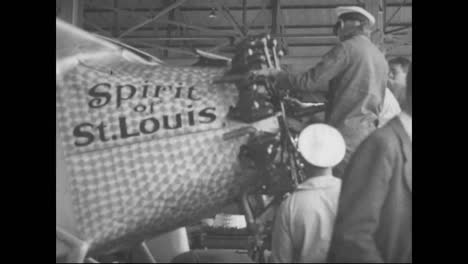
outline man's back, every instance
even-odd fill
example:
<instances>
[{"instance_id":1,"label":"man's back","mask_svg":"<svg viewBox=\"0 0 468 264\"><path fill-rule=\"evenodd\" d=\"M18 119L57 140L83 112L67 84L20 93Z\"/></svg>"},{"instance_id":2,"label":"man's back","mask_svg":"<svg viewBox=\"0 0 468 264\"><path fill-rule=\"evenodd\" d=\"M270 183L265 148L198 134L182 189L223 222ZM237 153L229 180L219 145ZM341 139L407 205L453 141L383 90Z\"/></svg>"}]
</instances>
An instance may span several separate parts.
<instances>
[{"instance_id":1,"label":"man's back","mask_svg":"<svg viewBox=\"0 0 468 264\"><path fill-rule=\"evenodd\" d=\"M274 229L272 256L272 261L277 263L298 262L311 262L316 263L325 262L331 238L333 227L338 205L339 194L341 186L341 180L332 176L319 176L321 177L312 178L301 184L293 194L284 200L277 212Z\"/></svg>"},{"instance_id":2,"label":"man's back","mask_svg":"<svg viewBox=\"0 0 468 264\"><path fill-rule=\"evenodd\" d=\"M321 61L314 67L300 74L292 74L284 72L277 74L276 89L287 89L295 91L308 91L317 95L324 96L328 102L325 119L326 123L338 129L346 140L346 154L341 164L334 167L334 174L340 178L351 155L358 146L378 125L379 116L382 109L388 73L388 64L383 54L364 33L356 32L354 36L338 44L322 57Z\"/></svg>"},{"instance_id":3,"label":"man's back","mask_svg":"<svg viewBox=\"0 0 468 264\"><path fill-rule=\"evenodd\" d=\"M385 58L382 52L372 43L368 37L361 35L357 35L341 43L346 55L346 66L342 72L331 81L330 100L331 103L327 117L328 123L335 127L348 139L353 139L347 141L348 148L354 149L367 135L375 129L382 108L384 97L388 73L388 66Z\"/></svg>"}]
</instances>

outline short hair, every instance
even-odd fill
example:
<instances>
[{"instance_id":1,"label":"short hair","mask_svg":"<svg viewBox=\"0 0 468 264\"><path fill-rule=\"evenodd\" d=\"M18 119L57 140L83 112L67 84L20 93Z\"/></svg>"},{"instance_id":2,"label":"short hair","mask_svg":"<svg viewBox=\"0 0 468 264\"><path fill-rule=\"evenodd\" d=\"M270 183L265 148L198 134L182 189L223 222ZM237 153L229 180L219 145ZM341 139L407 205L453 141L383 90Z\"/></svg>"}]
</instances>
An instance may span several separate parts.
<instances>
[{"instance_id":1,"label":"short hair","mask_svg":"<svg viewBox=\"0 0 468 264\"><path fill-rule=\"evenodd\" d=\"M389 65L400 65L405 72L408 73L409 65L410 67L411 62L410 60L404 57L398 56L400 57L393 58L388 61Z\"/></svg>"}]
</instances>

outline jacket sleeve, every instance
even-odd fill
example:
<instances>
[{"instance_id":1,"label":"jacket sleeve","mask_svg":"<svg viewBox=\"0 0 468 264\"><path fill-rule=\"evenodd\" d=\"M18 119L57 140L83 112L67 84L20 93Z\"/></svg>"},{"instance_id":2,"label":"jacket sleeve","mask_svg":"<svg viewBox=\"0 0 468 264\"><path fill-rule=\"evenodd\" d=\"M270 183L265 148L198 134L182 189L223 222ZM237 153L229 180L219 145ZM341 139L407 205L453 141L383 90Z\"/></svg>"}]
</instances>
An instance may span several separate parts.
<instances>
[{"instance_id":1,"label":"jacket sleeve","mask_svg":"<svg viewBox=\"0 0 468 264\"><path fill-rule=\"evenodd\" d=\"M273 263L292 263L294 251L290 234L288 226L289 221L288 216L286 212L287 208L286 203L283 202L276 214L275 220L273 228L272 245L272 250L270 262Z\"/></svg>"},{"instance_id":2,"label":"jacket sleeve","mask_svg":"<svg viewBox=\"0 0 468 264\"><path fill-rule=\"evenodd\" d=\"M306 91L320 93L327 93L329 88L329 82L339 74L346 66L348 59L346 50L343 43L340 43L322 57L321 61L314 67L301 74L293 74L285 72L278 74L276 86L281 89L289 89L293 91Z\"/></svg>"},{"instance_id":3,"label":"jacket sleeve","mask_svg":"<svg viewBox=\"0 0 468 264\"><path fill-rule=\"evenodd\" d=\"M388 191L388 182L392 172L391 151L389 144L382 136L377 136L371 135L368 139L364 141L353 156L344 174L342 188L339 201L339 207L328 257L329 262L334 263L384 263L383 258L377 247L374 237L379 224L382 207Z\"/></svg>"}]
</instances>

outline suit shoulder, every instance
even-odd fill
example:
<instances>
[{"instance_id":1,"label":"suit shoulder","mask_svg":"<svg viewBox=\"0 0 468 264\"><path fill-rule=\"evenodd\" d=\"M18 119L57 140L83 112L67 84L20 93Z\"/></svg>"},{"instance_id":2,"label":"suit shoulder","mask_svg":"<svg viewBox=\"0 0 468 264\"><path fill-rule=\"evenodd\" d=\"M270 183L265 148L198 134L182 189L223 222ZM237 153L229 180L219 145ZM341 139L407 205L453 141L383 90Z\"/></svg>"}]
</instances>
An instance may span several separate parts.
<instances>
[{"instance_id":1,"label":"suit shoulder","mask_svg":"<svg viewBox=\"0 0 468 264\"><path fill-rule=\"evenodd\" d=\"M392 149L398 145L394 143L398 140L394 131L392 127L394 119L384 126L375 130L374 132L369 135L363 143L364 146L364 144L369 145L373 145L376 147L381 148Z\"/></svg>"}]
</instances>

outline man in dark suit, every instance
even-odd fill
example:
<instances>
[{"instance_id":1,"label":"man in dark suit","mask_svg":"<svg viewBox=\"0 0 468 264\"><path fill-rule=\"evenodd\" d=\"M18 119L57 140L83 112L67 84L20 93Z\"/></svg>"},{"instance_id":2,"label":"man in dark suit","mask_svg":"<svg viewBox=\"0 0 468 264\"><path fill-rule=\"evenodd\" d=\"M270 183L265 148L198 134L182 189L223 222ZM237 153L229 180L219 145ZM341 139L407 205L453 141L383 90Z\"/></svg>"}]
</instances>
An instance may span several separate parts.
<instances>
[{"instance_id":1,"label":"man in dark suit","mask_svg":"<svg viewBox=\"0 0 468 264\"><path fill-rule=\"evenodd\" d=\"M407 98L401 114L390 121L385 126L374 131L358 148L352 158L343 178L342 187L337 217L334 232L328 257L329 262L336 263L380 263L384 262L403 263L412 262L412 102L412 70L410 65L407 80Z\"/></svg>"}]
</instances>

